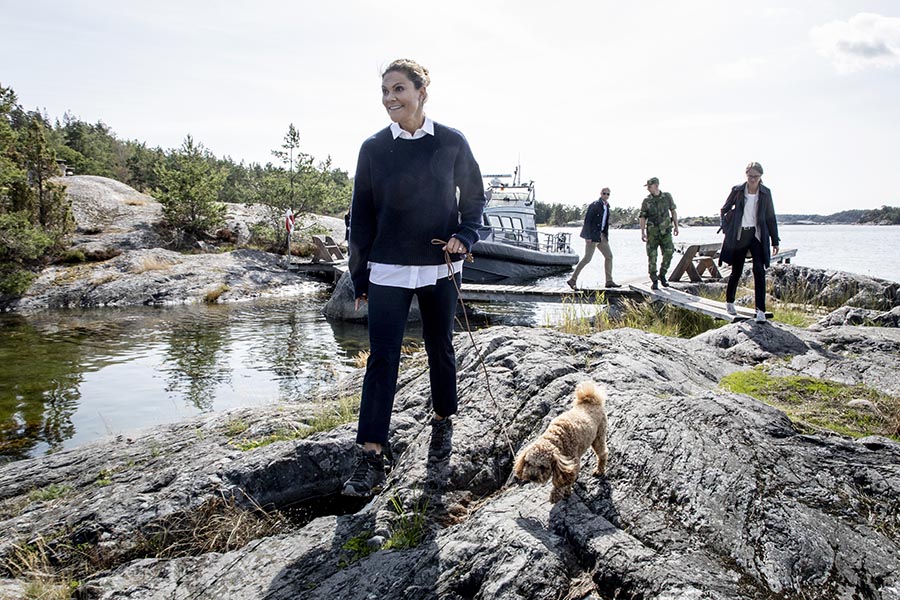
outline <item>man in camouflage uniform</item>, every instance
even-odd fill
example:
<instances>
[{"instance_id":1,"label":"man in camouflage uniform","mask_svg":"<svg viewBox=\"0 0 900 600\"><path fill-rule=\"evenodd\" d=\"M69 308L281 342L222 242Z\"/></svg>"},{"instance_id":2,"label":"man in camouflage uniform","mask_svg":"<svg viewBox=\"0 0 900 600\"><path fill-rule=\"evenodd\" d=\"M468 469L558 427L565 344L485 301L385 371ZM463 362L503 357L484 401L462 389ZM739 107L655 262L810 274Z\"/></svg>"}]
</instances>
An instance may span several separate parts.
<instances>
[{"instance_id":1,"label":"man in camouflage uniform","mask_svg":"<svg viewBox=\"0 0 900 600\"><path fill-rule=\"evenodd\" d=\"M648 259L648 268L653 290L659 290L659 282L665 287L670 286L665 276L670 265L674 250L672 234L679 235L676 206L672 197L668 192L659 192L659 178L653 177L647 181L646 187L650 193L643 201L639 212L642 239L646 244ZM662 262L658 275L656 270L657 248L662 250Z\"/></svg>"}]
</instances>

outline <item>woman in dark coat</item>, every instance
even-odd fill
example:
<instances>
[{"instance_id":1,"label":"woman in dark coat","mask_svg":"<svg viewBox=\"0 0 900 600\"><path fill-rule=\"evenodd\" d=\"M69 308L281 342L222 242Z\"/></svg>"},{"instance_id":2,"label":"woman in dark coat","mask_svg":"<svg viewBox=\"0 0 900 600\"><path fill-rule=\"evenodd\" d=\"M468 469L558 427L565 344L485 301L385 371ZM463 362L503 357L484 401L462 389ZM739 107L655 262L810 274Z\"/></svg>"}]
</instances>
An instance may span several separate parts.
<instances>
[{"instance_id":1,"label":"woman in dark coat","mask_svg":"<svg viewBox=\"0 0 900 600\"><path fill-rule=\"evenodd\" d=\"M780 242L771 192L760 180L764 170L758 162L751 162L746 168L747 183L734 186L720 212L721 227L725 235L719 261L730 264L732 268L726 291L726 309L730 315L736 314L734 303L737 287L742 275L748 249L752 257L756 314L756 322L765 322L766 298L765 269L769 266L771 256L778 254ZM768 248L771 241L771 254Z\"/></svg>"}]
</instances>

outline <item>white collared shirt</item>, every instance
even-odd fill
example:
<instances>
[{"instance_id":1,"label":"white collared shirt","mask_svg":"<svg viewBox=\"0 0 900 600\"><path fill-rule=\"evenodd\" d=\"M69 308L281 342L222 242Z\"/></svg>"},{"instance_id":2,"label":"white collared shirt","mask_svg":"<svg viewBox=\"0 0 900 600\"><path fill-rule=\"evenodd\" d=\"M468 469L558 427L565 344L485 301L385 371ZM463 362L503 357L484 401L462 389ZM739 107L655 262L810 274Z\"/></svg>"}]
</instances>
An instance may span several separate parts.
<instances>
[{"instance_id":1,"label":"white collared shirt","mask_svg":"<svg viewBox=\"0 0 900 600\"><path fill-rule=\"evenodd\" d=\"M446 264L436 265L397 265L371 262L367 263L370 270L369 281L374 284L409 289L415 289L436 284L438 279L449 276ZM393 139L410 140L420 139L427 135L434 135L434 128L433 121L426 116L423 125L412 134L402 129L398 123L392 121L390 128ZM463 260L452 262L454 273L461 273L463 265Z\"/></svg>"},{"instance_id":2,"label":"white collared shirt","mask_svg":"<svg viewBox=\"0 0 900 600\"><path fill-rule=\"evenodd\" d=\"M390 129L394 140L399 139L412 140L420 139L426 135L434 135L434 127L433 122L430 118L426 116L423 125L412 134L401 128L399 124L395 122L391 122Z\"/></svg>"}]
</instances>

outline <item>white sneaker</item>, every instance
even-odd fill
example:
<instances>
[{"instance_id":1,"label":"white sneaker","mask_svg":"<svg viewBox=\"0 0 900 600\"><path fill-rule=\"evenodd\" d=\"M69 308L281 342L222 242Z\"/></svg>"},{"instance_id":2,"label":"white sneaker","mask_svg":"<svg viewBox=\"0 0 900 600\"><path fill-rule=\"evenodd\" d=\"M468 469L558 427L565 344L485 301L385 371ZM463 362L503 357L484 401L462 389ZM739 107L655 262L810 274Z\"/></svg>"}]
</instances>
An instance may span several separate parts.
<instances>
[{"instance_id":1,"label":"white sneaker","mask_svg":"<svg viewBox=\"0 0 900 600\"><path fill-rule=\"evenodd\" d=\"M766 316L764 312L760 310L757 309L755 319L757 323L765 323L766 321Z\"/></svg>"},{"instance_id":2,"label":"white sneaker","mask_svg":"<svg viewBox=\"0 0 900 600\"><path fill-rule=\"evenodd\" d=\"M726 305L726 312L730 315L736 315L736 311L735 306L733 302L727 302Z\"/></svg>"}]
</instances>

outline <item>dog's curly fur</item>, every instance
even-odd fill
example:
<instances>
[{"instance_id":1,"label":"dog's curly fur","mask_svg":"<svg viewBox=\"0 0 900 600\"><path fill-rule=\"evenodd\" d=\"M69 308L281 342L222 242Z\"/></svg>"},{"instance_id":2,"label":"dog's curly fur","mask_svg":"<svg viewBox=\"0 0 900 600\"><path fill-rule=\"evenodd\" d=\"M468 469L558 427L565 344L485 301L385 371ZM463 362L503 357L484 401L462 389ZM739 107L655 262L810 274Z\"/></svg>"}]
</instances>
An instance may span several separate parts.
<instances>
[{"instance_id":1,"label":"dog's curly fur","mask_svg":"<svg viewBox=\"0 0 900 600\"><path fill-rule=\"evenodd\" d=\"M579 473L581 456L591 447L597 456L597 466L593 474L598 476L605 473L608 456L608 449L606 441L607 429L607 418L605 408L606 392L592 381L584 381L576 387L574 405L570 409L553 419L545 432L537 439L521 451L515 462L514 471L516 478L542 484L552 478L554 488L549 501L554 503L570 494Z\"/></svg>"}]
</instances>

